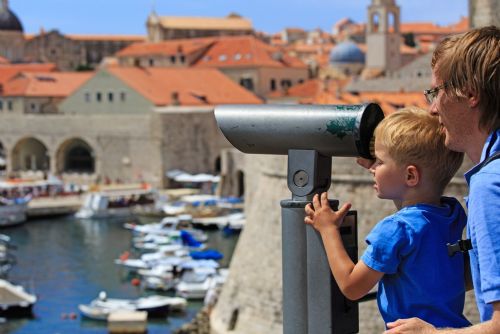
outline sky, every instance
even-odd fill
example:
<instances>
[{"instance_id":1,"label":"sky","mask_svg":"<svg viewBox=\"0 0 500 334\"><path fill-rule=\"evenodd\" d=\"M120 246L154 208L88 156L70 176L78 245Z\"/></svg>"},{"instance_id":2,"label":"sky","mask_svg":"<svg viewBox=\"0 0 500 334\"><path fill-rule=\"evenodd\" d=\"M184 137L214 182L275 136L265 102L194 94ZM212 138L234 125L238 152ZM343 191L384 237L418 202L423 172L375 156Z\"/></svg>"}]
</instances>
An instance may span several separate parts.
<instances>
[{"instance_id":1,"label":"sky","mask_svg":"<svg viewBox=\"0 0 500 334\"><path fill-rule=\"evenodd\" d=\"M330 33L333 24L346 16L357 22L366 22L366 9L372 0L172 0L10 0L9 4L12 11L16 14L23 24L25 33L38 33L42 27L47 31L56 29L65 34L103 34L146 35L145 21L153 8L161 16L197 16L224 17L233 11L251 20L255 30L270 33L276 33L287 27L301 28L308 30L320 28ZM461 16L468 16L468 0L395 0L401 8L401 22L428 21L443 25L457 22Z\"/></svg>"}]
</instances>

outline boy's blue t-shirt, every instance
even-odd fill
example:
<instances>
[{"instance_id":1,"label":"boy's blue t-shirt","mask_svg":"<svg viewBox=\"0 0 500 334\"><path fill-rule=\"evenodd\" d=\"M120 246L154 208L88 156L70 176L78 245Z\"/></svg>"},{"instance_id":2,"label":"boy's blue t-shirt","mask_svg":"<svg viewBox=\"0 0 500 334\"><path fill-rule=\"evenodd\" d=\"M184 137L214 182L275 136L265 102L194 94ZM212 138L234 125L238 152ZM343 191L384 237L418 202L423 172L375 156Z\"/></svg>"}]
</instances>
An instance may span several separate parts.
<instances>
[{"instance_id":1,"label":"boy's blue t-shirt","mask_svg":"<svg viewBox=\"0 0 500 334\"><path fill-rule=\"evenodd\" d=\"M458 253L452 257L448 256L446 243L454 243L461 238L466 222L466 214L457 199L443 197L440 207L422 204L406 207L379 222L366 238L367 248L361 259L367 266L385 274L378 285L378 306L385 323L404 318L417 317L430 323L437 327L448 327L457 328L471 325L463 315L465 293L464 274L464 254Z\"/></svg>"},{"instance_id":2,"label":"boy's blue t-shirt","mask_svg":"<svg viewBox=\"0 0 500 334\"><path fill-rule=\"evenodd\" d=\"M476 300L482 322L491 320L493 313L492 303L500 301L500 179L500 158L482 167L476 166L466 173L465 177L469 185L469 195L467 199L468 213L467 235L471 240L473 248L469 253ZM500 151L500 130L495 130L488 138L483 149L481 162L495 152Z\"/></svg>"}]
</instances>

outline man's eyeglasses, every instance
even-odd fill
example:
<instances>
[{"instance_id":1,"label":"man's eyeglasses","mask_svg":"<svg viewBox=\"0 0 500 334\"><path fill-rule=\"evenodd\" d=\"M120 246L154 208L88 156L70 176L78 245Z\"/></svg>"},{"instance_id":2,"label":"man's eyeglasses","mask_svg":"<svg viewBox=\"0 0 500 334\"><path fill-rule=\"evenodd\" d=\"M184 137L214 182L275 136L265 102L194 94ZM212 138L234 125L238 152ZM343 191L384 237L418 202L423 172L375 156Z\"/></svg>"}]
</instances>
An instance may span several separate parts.
<instances>
[{"instance_id":1,"label":"man's eyeglasses","mask_svg":"<svg viewBox=\"0 0 500 334\"><path fill-rule=\"evenodd\" d=\"M424 89L424 94L426 99L429 104L432 104L436 98L440 90L446 87L446 83L443 83L443 84L431 89L425 90Z\"/></svg>"}]
</instances>

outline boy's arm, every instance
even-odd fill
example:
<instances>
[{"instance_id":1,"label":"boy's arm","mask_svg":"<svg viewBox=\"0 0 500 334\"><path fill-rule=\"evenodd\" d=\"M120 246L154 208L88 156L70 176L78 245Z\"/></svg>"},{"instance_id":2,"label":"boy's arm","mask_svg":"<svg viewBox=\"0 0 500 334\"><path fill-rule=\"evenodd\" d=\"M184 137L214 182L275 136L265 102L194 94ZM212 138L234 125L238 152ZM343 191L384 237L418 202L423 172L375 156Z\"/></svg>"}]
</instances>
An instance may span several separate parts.
<instances>
[{"instance_id":1,"label":"boy's arm","mask_svg":"<svg viewBox=\"0 0 500 334\"><path fill-rule=\"evenodd\" d=\"M377 283L383 277L384 273L374 270L369 267L361 260L355 265L344 248L338 227L331 234L321 233L323 242L327 255L329 264L333 275L342 293L350 300L356 300L366 295Z\"/></svg>"},{"instance_id":2,"label":"boy's arm","mask_svg":"<svg viewBox=\"0 0 500 334\"><path fill-rule=\"evenodd\" d=\"M318 230L321 235L332 273L340 289L345 296L351 300L355 300L360 298L367 294L382 277L383 273L374 270L370 268L361 260L355 265L344 248L340 233L338 229L350 208L350 204L345 204L338 212L333 211L329 205L326 193L322 193L320 202L319 196L315 195L313 199L313 209L309 203L306 207L306 215L305 222Z\"/></svg>"}]
</instances>

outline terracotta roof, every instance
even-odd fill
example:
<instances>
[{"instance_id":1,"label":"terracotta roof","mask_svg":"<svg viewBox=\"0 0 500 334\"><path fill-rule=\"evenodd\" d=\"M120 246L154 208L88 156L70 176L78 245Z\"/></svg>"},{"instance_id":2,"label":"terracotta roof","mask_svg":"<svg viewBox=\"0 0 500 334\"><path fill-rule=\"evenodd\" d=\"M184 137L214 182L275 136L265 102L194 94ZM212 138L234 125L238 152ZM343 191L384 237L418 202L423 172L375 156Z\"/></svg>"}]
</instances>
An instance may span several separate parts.
<instances>
[{"instance_id":1,"label":"terracotta roof","mask_svg":"<svg viewBox=\"0 0 500 334\"><path fill-rule=\"evenodd\" d=\"M253 29L251 21L244 18L235 17L219 18L197 17L184 17L162 16L160 19L160 23L163 28L170 29L185 29L208 30L245 30L252 31Z\"/></svg>"},{"instance_id":2,"label":"terracotta roof","mask_svg":"<svg viewBox=\"0 0 500 334\"><path fill-rule=\"evenodd\" d=\"M66 37L73 40L86 41L116 41L137 42L142 42L146 40L146 36L128 35L79 35L69 34L67 35L63 35Z\"/></svg>"},{"instance_id":3,"label":"terracotta roof","mask_svg":"<svg viewBox=\"0 0 500 334\"><path fill-rule=\"evenodd\" d=\"M404 93L382 92L371 92L369 93L365 92L355 95L343 91L340 95L322 91L312 99L305 100L306 103L325 104L355 104L373 102L379 104L386 115L391 113L400 108L408 106L417 106L426 109L428 106L422 93Z\"/></svg>"},{"instance_id":4,"label":"terracotta roof","mask_svg":"<svg viewBox=\"0 0 500 334\"><path fill-rule=\"evenodd\" d=\"M309 97L312 98L324 92L326 92L330 94L335 93L340 89L342 89L351 79L336 80L332 79L328 80L315 79L311 79L302 83L294 85L287 90L286 93L282 91L276 91L271 94L270 93L270 97L298 97L305 98Z\"/></svg>"},{"instance_id":5,"label":"terracotta roof","mask_svg":"<svg viewBox=\"0 0 500 334\"><path fill-rule=\"evenodd\" d=\"M195 65L199 67L215 67L220 68L243 67L255 66L278 67L283 67L306 68L307 66L300 60L294 57L289 56L284 53L278 48L271 45L267 44L253 36L236 36L232 37L223 37L216 39L214 44Z\"/></svg>"},{"instance_id":6,"label":"terracotta roof","mask_svg":"<svg viewBox=\"0 0 500 334\"><path fill-rule=\"evenodd\" d=\"M434 23L430 22L414 22L402 23L400 29L402 33L407 33L411 32L415 34L451 34L464 32L469 29L469 21L467 17L461 17L457 23L445 26L440 26Z\"/></svg>"},{"instance_id":7,"label":"terracotta roof","mask_svg":"<svg viewBox=\"0 0 500 334\"><path fill-rule=\"evenodd\" d=\"M65 97L69 95L91 77L94 74L90 72L36 72L32 73L26 72L25 73L21 73L4 84L3 95L6 96L44 97Z\"/></svg>"},{"instance_id":8,"label":"terracotta roof","mask_svg":"<svg viewBox=\"0 0 500 334\"><path fill-rule=\"evenodd\" d=\"M117 77L157 106L169 105L172 104L172 95L177 93L181 105L206 105L229 104L258 104L262 102L259 98L247 90L235 83L222 73L215 69L183 68L152 68L122 67L111 67L105 70Z\"/></svg>"},{"instance_id":9,"label":"terracotta roof","mask_svg":"<svg viewBox=\"0 0 500 334\"><path fill-rule=\"evenodd\" d=\"M175 55L181 51L185 54L189 54L208 47L215 41L211 38L195 38L193 39L180 39L165 41L154 43L135 43L123 49L116 54L116 56L130 56L153 55Z\"/></svg>"},{"instance_id":10,"label":"terracotta roof","mask_svg":"<svg viewBox=\"0 0 500 334\"><path fill-rule=\"evenodd\" d=\"M45 63L41 64L35 63L30 63L26 64L0 64L0 84L3 84L20 72L51 72L56 71L56 65L52 63Z\"/></svg>"}]
</instances>

